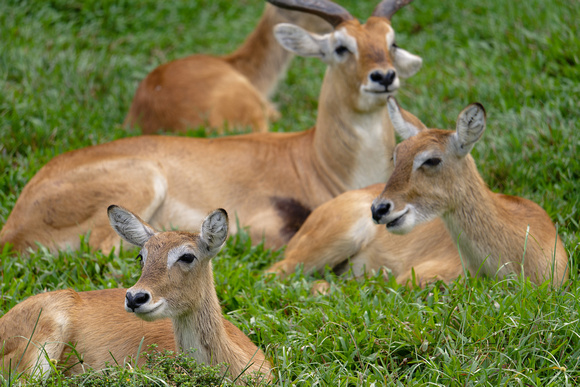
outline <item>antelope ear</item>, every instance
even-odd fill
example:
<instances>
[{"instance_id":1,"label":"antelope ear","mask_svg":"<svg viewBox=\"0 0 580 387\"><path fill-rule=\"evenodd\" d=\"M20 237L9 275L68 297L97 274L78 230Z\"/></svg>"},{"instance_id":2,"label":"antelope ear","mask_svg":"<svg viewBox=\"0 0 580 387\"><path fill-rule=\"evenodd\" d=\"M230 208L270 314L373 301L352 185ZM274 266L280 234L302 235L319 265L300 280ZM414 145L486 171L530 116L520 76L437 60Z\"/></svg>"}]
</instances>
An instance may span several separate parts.
<instances>
[{"instance_id":1,"label":"antelope ear","mask_svg":"<svg viewBox=\"0 0 580 387\"><path fill-rule=\"evenodd\" d=\"M217 254L226 240L228 235L228 217L227 212L223 209L216 209L206 217L202 224L200 237L208 246L210 251L213 255Z\"/></svg>"},{"instance_id":2,"label":"antelope ear","mask_svg":"<svg viewBox=\"0 0 580 387\"><path fill-rule=\"evenodd\" d=\"M396 132L404 139L411 137L426 129L425 125L416 117L410 113L402 109L394 97L389 97L387 104L389 115L393 126Z\"/></svg>"},{"instance_id":3,"label":"antelope ear","mask_svg":"<svg viewBox=\"0 0 580 387\"><path fill-rule=\"evenodd\" d=\"M412 76L417 73L420 69L422 65L422 58L411 53L397 46L393 54L393 59L394 65L401 78L408 78Z\"/></svg>"},{"instance_id":4,"label":"antelope ear","mask_svg":"<svg viewBox=\"0 0 580 387\"><path fill-rule=\"evenodd\" d=\"M453 136L451 144L453 150L458 156L463 157L471 151L475 143L481 138L486 126L486 113L484 107L479 103L472 103L460 112L457 122L456 131Z\"/></svg>"},{"instance_id":5,"label":"antelope ear","mask_svg":"<svg viewBox=\"0 0 580 387\"><path fill-rule=\"evenodd\" d=\"M322 59L324 59L328 50L329 42L329 35L320 36L318 35L312 34L295 25L287 23L276 24L274 28L274 35L279 44L287 50L297 55L305 57L316 57Z\"/></svg>"},{"instance_id":6,"label":"antelope ear","mask_svg":"<svg viewBox=\"0 0 580 387\"><path fill-rule=\"evenodd\" d=\"M130 211L122 207L115 205L109 206L107 211L110 223L112 227L119 236L126 241L137 246L142 247L156 232L152 227Z\"/></svg>"}]
</instances>

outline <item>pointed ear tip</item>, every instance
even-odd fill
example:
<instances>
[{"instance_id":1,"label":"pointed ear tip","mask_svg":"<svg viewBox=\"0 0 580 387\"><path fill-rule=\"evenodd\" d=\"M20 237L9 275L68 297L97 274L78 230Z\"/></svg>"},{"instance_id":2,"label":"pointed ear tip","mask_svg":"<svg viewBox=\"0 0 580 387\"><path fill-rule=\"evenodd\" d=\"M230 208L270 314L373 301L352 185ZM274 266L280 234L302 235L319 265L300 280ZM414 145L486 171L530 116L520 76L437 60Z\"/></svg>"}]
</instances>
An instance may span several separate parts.
<instances>
[{"instance_id":1,"label":"pointed ear tip","mask_svg":"<svg viewBox=\"0 0 580 387\"><path fill-rule=\"evenodd\" d=\"M273 28L274 33L279 32L286 30L298 28L301 28L291 23L288 23L284 22L282 23L277 23Z\"/></svg>"},{"instance_id":2,"label":"pointed ear tip","mask_svg":"<svg viewBox=\"0 0 580 387\"><path fill-rule=\"evenodd\" d=\"M470 105L471 106L475 107L482 111L485 117L486 115L486 111L483 105L484 104L482 104L478 102L475 102Z\"/></svg>"},{"instance_id":3,"label":"pointed ear tip","mask_svg":"<svg viewBox=\"0 0 580 387\"><path fill-rule=\"evenodd\" d=\"M226 210L222 208L218 208L211 212L208 216L208 218L213 217L216 215L220 215L224 217L226 223L229 222L228 214L227 214Z\"/></svg>"},{"instance_id":4,"label":"pointed ear tip","mask_svg":"<svg viewBox=\"0 0 580 387\"><path fill-rule=\"evenodd\" d=\"M112 204L114 205L109 205L107 209L107 213L109 214L116 209L120 207L119 206Z\"/></svg>"}]
</instances>

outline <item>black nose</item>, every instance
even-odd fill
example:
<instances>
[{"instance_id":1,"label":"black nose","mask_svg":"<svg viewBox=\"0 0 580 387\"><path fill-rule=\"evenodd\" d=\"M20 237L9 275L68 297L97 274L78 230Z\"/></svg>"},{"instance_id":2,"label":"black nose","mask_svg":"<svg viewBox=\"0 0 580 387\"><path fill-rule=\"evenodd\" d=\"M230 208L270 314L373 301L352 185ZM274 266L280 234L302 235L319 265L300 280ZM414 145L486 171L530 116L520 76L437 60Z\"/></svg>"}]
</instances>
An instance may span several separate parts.
<instances>
[{"instance_id":1,"label":"black nose","mask_svg":"<svg viewBox=\"0 0 580 387\"><path fill-rule=\"evenodd\" d=\"M150 298L149 294L145 292L139 292L134 295L132 293L128 292L126 294L126 306L132 310L132 311L148 302Z\"/></svg>"},{"instance_id":2,"label":"black nose","mask_svg":"<svg viewBox=\"0 0 580 387\"><path fill-rule=\"evenodd\" d=\"M373 71L370 75L370 79L374 82L376 82L382 85L386 88L392 84L396 76L396 75L395 71L391 70L385 73L379 70L375 70L377 71Z\"/></svg>"},{"instance_id":3,"label":"black nose","mask_svg":"<svg viewBox=\"0 0 580 387\"><path fill-rule=\"evenodd\" d=\"M372 204L371 208L373 219L376 223L379 223L382 217L389 213L391 205L389 202L383 202L377 205L373 204Z\"/></svg>"}]
</instances>

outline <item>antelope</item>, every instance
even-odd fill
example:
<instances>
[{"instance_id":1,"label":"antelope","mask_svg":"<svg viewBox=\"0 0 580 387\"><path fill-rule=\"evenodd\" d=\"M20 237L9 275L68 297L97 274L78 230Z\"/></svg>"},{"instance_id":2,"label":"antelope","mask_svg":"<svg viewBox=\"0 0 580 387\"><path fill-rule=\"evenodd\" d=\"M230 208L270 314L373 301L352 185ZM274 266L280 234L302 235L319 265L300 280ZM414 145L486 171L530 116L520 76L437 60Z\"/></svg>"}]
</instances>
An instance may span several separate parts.
<instances>
[{"instance_id":1,"label":"antelope","mask_svg":"<svg viewBox=\"0 0 580 387\"><path fill-rule=\"evenodd\" d=\"M86 368L101 369L115 362L121 362L137 354L140 346L145 350L152 344L157 344L158 348L179 351L193 349L192 356L199 362L209 364L227 363L229 375L235 378L247 368L249 372L260 372L267 376L271 367L263 352L256 347L245 334L223 317L214 286L211 259L218 254L226 240L228 231L228 216L223 209L214 210L203 222L200 233L171 231L159 232L131 212L114 204L107 209L112 228L124 239L141 248L139 255L142 265L142 274L137 283L129 289L113 289L79 292L70 289L48 292L33 296L18 304L0 319L0 339L3 373L23 371L31 375L47 377L51 369L50 360L63 367L70 367L66 373L82 373ZM81 358L73 355L72 345Z\"/></svg>"},{"instance_id":2,"label":"antelope","mask_svg":"<svg viewBox=\"0 0 580 387\"><path fill-rule=\"evenodd\" d=\"M125 121L125 127L139 126L145 134L155 133L161 129L180 132L204 124L221 132L226 125L230 128L251 127L254 132L267 132L269 121L276 120L280 115L269 101L279 79L284 75L293 55L279 45L273 35L273 27L280 22L293 22L305 28L319 32L327 32L331 30L330 25L321 19L310 14L286 10L267 4L263 14L256 28L236 51L224 57L197 54L169 62L154 69L139 85Z\"/></svg>"},{"instance_id":3,"label":"antelope","mask_svg":"<svg viewBox=\"0 0 580 387\"><path fill-rule=\"evenodd\" d=\"M343 192L386 181L392 169L390 159L395 143L394 132L386 110L387 97L399 90L401 77L409 77L419 70L423 60L397 46L390 18L404 3L397 0L383 0L365 24L360 24L343 8L327 0L314 2L307 0L273 0L276 5L316 14L332 24L336 30L324 35L312 34L295 25L286 23L275 26L275 35L284 47L299 55L316 57L328 64L321 91L316 127L307 131L291 133L255 133L211 139L162 136L140 136L89 147L59 155L44 166L24 188L0 234L0 247L10 242L16 251L23 251L41 244L52 250L79 247L79 235L91 232L87 239L90 246L107 252L120 245L120 239L110 228L100 209L112 202L130 208L154 227L194 230L211 209L221 207L234 216L242 227L249 227L249 234L255 244L263 240L267 248L278 248L285 245L314 208Z\"/></svg>"},{"instance_id":4,"label":"antelope","mask_svg":"<svg viewBox=\"0 0 580 387\"><path fill-rule=\"evenodd\" d=\"M535 203L523 198L494 193L486 185L478 172L470 152L485 130L486 112L481 104L471 104L459 114L455 132L428 128L414 116L400 108L394 98L389 98L388 109L395 130L405 140L396 147L393 158L395 162L394 170L384 189L377 185L345 193L317 208L289 243L285 253L285 259L271 267L268 271L278 273L283 277L294 271L297 264L303 264L306 272L323 270L326 265L343 271L350 257L354 275L361 275L365 270L377 270L383 267L389 268L399 283L406 283L410 278L412 268L420 283L435 279L450 281L463 273L461 257L466 267L471 273L501 278L522 272L537 284L549 279L557 286L569 277L566 251L548 214ZM379 230L379 225L371 225L370 207L374 222L385 225L389 233Z\"/></svg>"},{"instance_id":5,"label":"antelope","mask_svg":"<svg viewBox=\"0 0 580 387\"><path fill-rule=\"evenodd\" d=\"M416 230L405 235L397 235L386 232L381 226L374 223L369 211L373 199L382 192L384 184L377 184L358 190L348 191L325 203L315 209L290 241L284 252L284 259L271 266L266 272L275 273L282 279L294 273L299 264L306 275L315 272L324 273L325 267L329 267L338 275L345 275L349 269L355 278L370 272L386 271L393 275L398 283L404 285L415 279L416 284L423 286L432 281L439 280L451 282L463 274L463 268L457 248L439 219L417 226Z\"/></svg>"}]
</instances>

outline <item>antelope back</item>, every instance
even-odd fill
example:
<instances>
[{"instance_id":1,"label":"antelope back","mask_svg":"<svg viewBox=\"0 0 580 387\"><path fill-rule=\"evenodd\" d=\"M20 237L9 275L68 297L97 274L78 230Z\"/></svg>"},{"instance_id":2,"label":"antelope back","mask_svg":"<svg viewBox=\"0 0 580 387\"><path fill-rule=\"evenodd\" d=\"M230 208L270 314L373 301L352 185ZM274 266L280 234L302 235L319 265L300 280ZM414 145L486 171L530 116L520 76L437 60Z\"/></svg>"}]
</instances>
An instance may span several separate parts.
<instances>
[{"instance_id":1,"label":"antelope back","mask_svg":"<svg viewBox=\"0 0 580 387\"><path fill-rule=\"evenodd\" d=\"M130 211L118 206L111 206L108 210L109 220L114 230L125 240L142 248L139 254L142 264L142 275L134 286L127 290L125 308L129 312L135 312L137 316L146 320L153 320L169 317L174 318L196 311L211 294L215 293L211 260L219 252L227 237L228 229L228 214L222 209L215 210L204 219L200 233L180 232L176 231L158 232Z\"/></svg>"}]
</instances>

